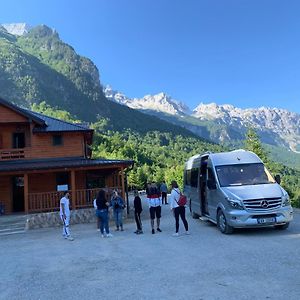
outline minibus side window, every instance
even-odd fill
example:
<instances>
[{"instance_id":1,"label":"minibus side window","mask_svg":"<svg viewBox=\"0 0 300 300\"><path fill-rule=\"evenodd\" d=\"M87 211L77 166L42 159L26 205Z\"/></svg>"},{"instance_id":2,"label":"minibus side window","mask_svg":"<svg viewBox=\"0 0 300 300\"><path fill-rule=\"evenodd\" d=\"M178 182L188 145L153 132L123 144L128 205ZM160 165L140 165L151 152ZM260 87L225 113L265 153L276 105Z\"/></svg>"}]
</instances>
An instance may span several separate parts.
<instances>
[{"instance_id":1,"label":"minibus side window","mask_svg":"<svg viewBox=\"0 0 300 300\"><path fill-rule=\"evenodd\" d=\"M185 184L187 185L191 185L191 170L186 170L185 175Z\"/></svg>"},{"instance_id":2,"label":"minibus side window","mask_svg":"<svg viewBox=\"0 0 300 300\"><path fill-rule=\"evenodd\" d=\"M198 185L198 176L199 172L198 168L193 168L191 171L191 186L193 187L197 187Z\"/></svg>"},{"instance_id":3,"label":"minibus side window","mask_svg":"<svg viewBox=\"0 0 300 300\"><path fill-rule=\"evenodd\" d=\"M207 170L207 186L210 190L215 189L216 189L216 179L214 174L212 168L208 167Z\"/></svg>"}]
</instances>

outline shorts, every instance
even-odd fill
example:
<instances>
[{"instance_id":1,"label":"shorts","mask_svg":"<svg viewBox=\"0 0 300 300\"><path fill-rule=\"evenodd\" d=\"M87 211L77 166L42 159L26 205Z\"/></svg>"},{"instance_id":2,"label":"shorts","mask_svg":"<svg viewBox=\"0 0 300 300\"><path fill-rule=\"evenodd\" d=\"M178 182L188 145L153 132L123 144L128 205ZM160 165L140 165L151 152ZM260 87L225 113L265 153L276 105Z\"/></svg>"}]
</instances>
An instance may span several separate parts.
<instances>
[{"instance_id":1,"label":"shorts","mask_svg":"<svg viewBox=\"0 0 300 300\"><path fill-rule=\"evenodd\" d=\"M158 206L154 207L150 207L150 217L151 219L155 219L156 216L157 220L159 218L161 218L161 206Z\"/></svg>"}]
</instances>

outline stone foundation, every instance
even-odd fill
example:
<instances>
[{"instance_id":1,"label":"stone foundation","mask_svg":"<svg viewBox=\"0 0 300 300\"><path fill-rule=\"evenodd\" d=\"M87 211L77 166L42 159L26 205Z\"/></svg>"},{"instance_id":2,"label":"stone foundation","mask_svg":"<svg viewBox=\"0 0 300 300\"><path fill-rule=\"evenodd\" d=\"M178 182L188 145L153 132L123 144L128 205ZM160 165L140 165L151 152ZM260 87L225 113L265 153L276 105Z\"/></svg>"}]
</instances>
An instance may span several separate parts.
<instances>
[{"instance_id":1,"label":"stone foundation","mask_svg":"<svg viewBox=\"0 0 300 300\"><path fill-rule=\"evenodd\" d=\"M41 213L29 215L26 221L25 229L27 230L41 228L53 227L57 227L62 226L62 222L60 218L59 212L48 212L46 213ZM71 213L70 224L92 223L96 223L95 208L88 208L84 209L72 210ZM110 220L113 221L113 215L111 210L110 213ZM124 209L123 218L126 217L126 212Z\"/></svg>"}]
</instances>

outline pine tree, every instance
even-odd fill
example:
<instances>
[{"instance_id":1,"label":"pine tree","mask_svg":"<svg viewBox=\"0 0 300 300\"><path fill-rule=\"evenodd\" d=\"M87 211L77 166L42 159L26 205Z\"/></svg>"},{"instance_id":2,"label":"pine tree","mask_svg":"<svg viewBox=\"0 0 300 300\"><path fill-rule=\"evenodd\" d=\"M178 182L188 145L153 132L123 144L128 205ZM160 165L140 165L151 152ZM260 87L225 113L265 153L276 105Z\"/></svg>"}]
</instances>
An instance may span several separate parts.
<instances>
[{"instance_id":1,"label":"pine tree","mask_svg":"<svg viewBox=\"0 0 300 300\"><path fill-rule=\"evenodd\" d=\"M261 160L266 164L268 164L269 163L268 152L264 149L262 145L259 137L255 130L253 128L249 128L246 134L245 147L245 149L253 152L260 157Z\"/></svg>"}]
</instances>

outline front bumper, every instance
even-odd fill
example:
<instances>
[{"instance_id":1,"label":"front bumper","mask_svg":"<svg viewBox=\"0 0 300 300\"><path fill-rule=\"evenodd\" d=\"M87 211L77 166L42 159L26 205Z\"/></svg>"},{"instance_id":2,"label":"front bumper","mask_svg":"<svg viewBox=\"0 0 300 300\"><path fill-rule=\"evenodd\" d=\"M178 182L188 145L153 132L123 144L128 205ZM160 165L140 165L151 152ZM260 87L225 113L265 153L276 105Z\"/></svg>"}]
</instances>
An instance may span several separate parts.
<instances>
[{"instance_id":1,"label":"front bumper","mask_svg":"<svg viewBox=\"0 0 300 300\"><path fill-rule=\"evenodd\" d=\"M236 228L253 227L264 227L283 224L291 222L293 219L293 210L291 206L287 206L271 210L267 210L263 211L259 210L254 211L254 210L248 211L250 210L232 210L226 213L225 212L227 223L231 226ZM258 223L258 219L273 220L275 222Z\"/></svg>"}]
</instances>

